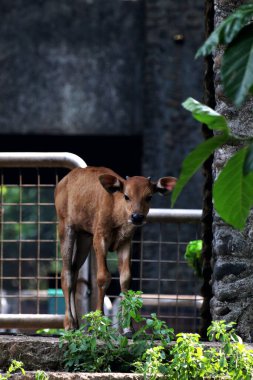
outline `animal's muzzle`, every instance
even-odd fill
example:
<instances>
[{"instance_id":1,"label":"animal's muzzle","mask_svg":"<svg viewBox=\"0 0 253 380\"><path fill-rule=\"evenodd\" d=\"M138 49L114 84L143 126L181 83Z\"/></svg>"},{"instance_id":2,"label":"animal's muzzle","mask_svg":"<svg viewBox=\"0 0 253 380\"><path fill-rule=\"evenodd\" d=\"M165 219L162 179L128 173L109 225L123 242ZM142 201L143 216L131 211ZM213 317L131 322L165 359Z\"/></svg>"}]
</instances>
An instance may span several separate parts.
<instances>
[{"instance_id":1,"label":"animal's muzzle","mask_svg":"<svg viewBox=\"0 0 253 380\"><path fill-rule=\"evenodd\" d=\"M137 213L133 213L131 216L131 220L134 225L139 225L139 226L143 224L145 221L145 215Z\"/></svg>"}]
</instances>

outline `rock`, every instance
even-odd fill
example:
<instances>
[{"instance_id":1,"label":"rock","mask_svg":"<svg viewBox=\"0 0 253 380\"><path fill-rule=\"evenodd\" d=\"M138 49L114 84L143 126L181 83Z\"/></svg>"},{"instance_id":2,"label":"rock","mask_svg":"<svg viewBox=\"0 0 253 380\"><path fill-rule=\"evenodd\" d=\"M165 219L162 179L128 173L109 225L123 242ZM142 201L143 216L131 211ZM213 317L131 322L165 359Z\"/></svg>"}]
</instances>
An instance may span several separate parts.
<instances>
[{"instance_id":1,"label":"rock","mask_svg":"<svg viewBox=\"0 0 253 380\"><path fill-rule=\"evenodd\" d=\"M20 361L22 361L26 370L35 370L39 369L48 370L63 370L63 366L62 362L63 352L59 347L59 339L51 337L23 336L4 335L0 337L0 367L3 371L7 369L13 359Z\"/></svg>"}]
</instances>

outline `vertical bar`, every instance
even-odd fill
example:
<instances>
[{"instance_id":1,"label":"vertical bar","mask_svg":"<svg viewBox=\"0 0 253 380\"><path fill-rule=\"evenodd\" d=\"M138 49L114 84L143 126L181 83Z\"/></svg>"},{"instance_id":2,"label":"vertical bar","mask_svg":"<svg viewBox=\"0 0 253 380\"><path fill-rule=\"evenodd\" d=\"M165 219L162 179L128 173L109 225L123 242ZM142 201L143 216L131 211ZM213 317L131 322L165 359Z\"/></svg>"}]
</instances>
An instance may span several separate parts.
<instances>
[{"instance_id":1,"label":"vertical bar","mask_svg":"<svg viewBox=\"0 0 253 380\"><path fill-rule=\"evenodd\" d=\"M58 295L58 281L59 263L58 246L58 235L57 222L55 225L55 242L56 240L55 249L55 260L56 264L55 279L55 287L56 291L55 298L55 314L58 314L58 306L59 302ZM56 178L56 182L55 186L57 184L59 180L57 171L55 176Z\"/></svg>"},{"instance_id":2,"label":"vertical bar","mask_svg":"<svg viewBox=\"0 0 253 380\"><path fill-rule=\"evenodd\" d=\"M3 312L2 307L2 301L4 296L3 287L3 229L4 223L3 225L4 220L3 203L3 194L4 178L3 171L1 171L1 195L0 208L1 206L0 215L1 220L0 225L0 229L1 243L0 241L1 246L1 250L0 252L1 256L0 275L0 295L1 293L0 302L0 313L2 313Z\"/></svg>"},{"instance_id":3,"label":"vertical bar","mask_svg":"<svg viewBox=\"0 0 253 380\"><path fill-rule=\"evenodd\" d=\"M140 266L140 289L142 292L143 286L143 256L144 258L143 251L143 244L144 240L143 237L144 236L143 229L141 229L140 240L140 256L139 260Z\"/></svg>"},{"instance_id":4,"label":"vertical bar","mask_svg":"<svg viewBox=\"0 0 253 380\"><path fill-rule=\"evenodd\" d=\"M157 307L157 311L158 317L160 314L160 304L161 286L161 270L162 250L161 242L162 238L161 223L159 223L159 235L158 258L158 292L157 296L158 296L157 300L158 304Z\"/></svg>"},{"instance_id":5,"label":"vertical bar","mask_svg":"<svg viewBox=\"0 0 253 380\"><path fill-rule=\"evenodd\" d=\"M36 267L37 276L36 287L37 294L36 301L36 311L38 315L40 312L40 277L41 279L40 270L40 247L41 249L40 242L40 231L41 233L40 224L40 215L41 217L40 208L40 202L41 198L40 194L41 186L40 173L38 167L37 170L37 248Z\"/></svg>"},{"instance_id":6,"label":"vertical bar","mask_svg":"<svg viewBox=\"0 0 253 380\"><path fill-rule=\"evenodd\" d=\"M176 331L178 331L178 327L179 307L178 299L179 301L179 291L178 287L179 281L179 269L180 251L180 225L181 224L177 223L177 249L176 268L176 306L175 311L176 309L175 322L175 327Z\"/></svg>"},{"instance_id":7,"label":"vertical bar","mask_svg":"<svg viewBox=\"0 0 253 380\"><path fill-rule=\"evenodd\" d=\"M19 265L19 269L18 288L18 311L20 315L22 312L22 201L23 197L22 190L22 183L23 183L21 170L19 170L19 250L18 255Z\"/></svg>"}]
</instances>

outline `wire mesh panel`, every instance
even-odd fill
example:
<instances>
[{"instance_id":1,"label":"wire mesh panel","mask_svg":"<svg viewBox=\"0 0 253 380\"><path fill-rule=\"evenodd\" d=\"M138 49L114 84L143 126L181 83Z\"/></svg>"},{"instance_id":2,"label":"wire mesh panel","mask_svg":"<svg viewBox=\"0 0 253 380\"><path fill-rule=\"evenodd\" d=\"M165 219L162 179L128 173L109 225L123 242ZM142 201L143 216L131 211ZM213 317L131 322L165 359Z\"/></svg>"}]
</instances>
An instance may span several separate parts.
<instances>
[{"instance_id":1,"label":"wire mesh panel","mask_svg":"<svg viewBox=\"0 0 253 380\"><path fill-rule=\"evenodd\" d=\"M200 239L200 223L190 223L177 221L173 218L166 222L155 222L149 223L136 233L132 245L132 273L133 275L131 288L134 290L141 290L144 304L143 315L147 316L152 313L156 313L158 317L166 321L177 332L182 331L194 332L198 331L200 320L200 310L202 303L202 298L200 295L200 290L202 282L197 276L195 272L187 263L185 257L185 253L186 247L190 240L196 240ZM116 267L116 255L111 254L109 261L109 266L114 274L113 278L114 284L109 290L110 296L114 301L115 305L113 313L116 314L119 301L118 297L114 293L115 283L119 282L118 273Z\"/></svg>"},{"instance_id":2,"label":"wire mesh panel","mask_svg":"<svg viewBox=\"0 0 253 380\"><path fill-rule=\"evenodd\" d=\"M54 189L59 177L57 172L49 174L47 169L24 169L20 170L10 169L1 169L1 250L0 283L1 294L5 301L1 303L2 312L9 313L44 314L49 313L53 314L63 310L63 303L60 289L59 276L61 266L57 235L57 226L54 205Z\"/></svg>"}]
</instances>

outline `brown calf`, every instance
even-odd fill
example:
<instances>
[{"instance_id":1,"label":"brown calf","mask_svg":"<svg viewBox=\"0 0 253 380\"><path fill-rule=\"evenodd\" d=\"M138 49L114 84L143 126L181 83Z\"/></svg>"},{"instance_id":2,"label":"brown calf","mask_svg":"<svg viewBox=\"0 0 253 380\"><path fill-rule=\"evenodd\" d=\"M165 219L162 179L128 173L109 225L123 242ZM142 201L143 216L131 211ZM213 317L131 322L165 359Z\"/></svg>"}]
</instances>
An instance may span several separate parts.
<instances>
[{"instance_id":1,"label":"brown calf","mask_svg":"<svg viewBox=\"0 0 253 380\"><path fill-rule=\"evenodd\" d=\"M124 292L128 290L131 276L130 267L130 246L132 237L136 227L144 224L148 213L152 196L157 192L165 194L172 190L176 182L175 177L164 177L153 183L149 178L137 176L124 179L110 169L104 168L87 167L74 169L60 181L56 188L55 195L55 202L59 223L59 234L63 264L62 275L62 287L64 294L66 307L64 325L66 329L76 328L80 322L81 311L76 311L75 301L78 273L92 247L96 255L98 296L97 309L102 310L105 292L109 285L111 277L106 264L106 257L108 250L117 251L121 291Z\"/></svg>"}]
</instances>

